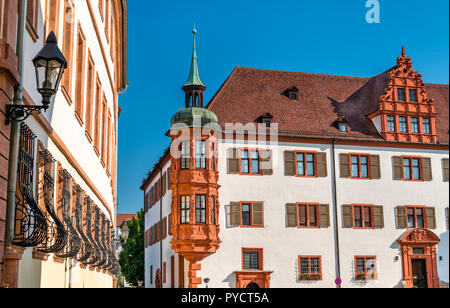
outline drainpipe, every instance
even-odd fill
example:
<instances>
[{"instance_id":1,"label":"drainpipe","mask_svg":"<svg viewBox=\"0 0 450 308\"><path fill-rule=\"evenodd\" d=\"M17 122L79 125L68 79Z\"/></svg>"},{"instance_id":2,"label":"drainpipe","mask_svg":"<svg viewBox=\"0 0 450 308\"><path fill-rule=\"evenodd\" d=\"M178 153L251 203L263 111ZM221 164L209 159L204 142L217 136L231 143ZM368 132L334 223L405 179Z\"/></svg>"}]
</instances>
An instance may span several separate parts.
<instances>
[{"instance_id":1,"label":"drainpipe","mask_svg":"<svg viewBox=\"0 0 450 308\"><path fill-rule=\"evenodd\" d=\"M335 213L334 217L335 239L335 246L336 264L337 270L336 268L336 273L337 277L341 278L340 255L339 235L338 216L337 193L336 167L336 158L335 147L337 140L333 138L332 143L332 161L333 163L332 167L333 185L333 197L334 213ZM338 288L342 288L342 284L336 287Z\"/></svg>"},{"instance_id":2,"label":"drainpipe","mask_svg":"<svg viewBox=\"0 0 450 308\"><path fill-rule=\"evenodd\" d=\"M15 212L15 205L18 157L20 132L19 122L15 121L11 121L10 140L10 146L8 168L7 200L6 219L5 242L6 247L11 246L14 238ZM27 7L27 0L19 1L18 8L18 21L16 50L16 54L18 58L18 69L20 81L14 90L14 96L13 103L17 105L23 105L23 88L24 56L25 34Z\"/></svg>"},{"instance_id":3,"label":"drainpipe","mask_svg":"<svg viewBox=\"0 0 450 308\"><path fill-rule=\"evenodd\" d=\"M159 192L160 202L160 231L159 229L160 235L160 272L161 288L164 288L163 281L163 247L162 249L163 241L163 229L162 210L162 197L163 199L162 190L162 185L163 185L162 181L163 175L161 166L158 166L158 167L160 171L160 180L159 178L160 184Z\"/></svg>"}]
</instances>

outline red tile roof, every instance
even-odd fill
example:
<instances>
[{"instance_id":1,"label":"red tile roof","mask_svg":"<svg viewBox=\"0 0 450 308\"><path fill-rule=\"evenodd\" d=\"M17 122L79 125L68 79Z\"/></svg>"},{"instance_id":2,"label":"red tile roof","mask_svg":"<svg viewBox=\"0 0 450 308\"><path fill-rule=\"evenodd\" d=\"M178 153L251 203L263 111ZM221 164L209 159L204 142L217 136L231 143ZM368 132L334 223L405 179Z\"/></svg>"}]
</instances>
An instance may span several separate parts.
<instances>
[{"instance_id":1,"label":"red tile roof","mask_svg":"<svg viewBox=\"0 0 450 308\"><path fill-rule=\"evenodd\" d=\"M384 93L390 69L373 78L364 78L306 73L245 68L237 66L210 102L207 108L215 112L222 127L227 123L245 123L253 122L265 113L273 114L273 123L279 123L279 136L287 136L353 139L372 141L384 141L378 133L373 122L366 116L378 110L379 99ZM442 144L449 144L449 85L425 84L429 92L430 98L434 98L438 114L437 121L438 141ZM340 133L335 123L340 116L348 120L349 133L344 135ZM287 89L292 87L299 88L298 101L292 100L282 94Z\"/></svg>"},{"instance_id":2,"label":"red tile roof","mask_svg":"<svg viewBox=\"0 0 450 308\"><path fill-rule=\"evenodd\" d=\"M117 226L120 227L122 226L124 222L129 221L130 221L134 218L138 219L138 215L136 214L117 214Z\"/></svg>"}]
</instances>

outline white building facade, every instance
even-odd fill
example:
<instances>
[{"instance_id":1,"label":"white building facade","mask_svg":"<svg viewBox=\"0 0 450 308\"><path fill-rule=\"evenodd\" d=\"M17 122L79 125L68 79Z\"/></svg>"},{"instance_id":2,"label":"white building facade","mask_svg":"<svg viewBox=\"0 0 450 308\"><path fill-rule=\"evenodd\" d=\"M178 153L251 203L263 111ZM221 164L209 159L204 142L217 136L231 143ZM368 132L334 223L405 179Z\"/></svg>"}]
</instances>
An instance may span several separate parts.
<instances>
[{"instance_id":1,"label":"white building facade","mask_svg":"<svg viewBox=\"0 0 450 308\"><path fill-rule=\"evenodd\" d=\"M411 60L404 53L397 60L397 66L374 78L361 78L250 69L237 67L207 106L203 108L203 86L198 75L195 48L189 82L182 88L186 93L186 108L179 111L172 119L170 135L172 144L143 183L145 211L145 287L276 288L336 288L336 278L340 279L344 288L362 287L373 288L435 288L448 286L449 243L448 234L448 158L448 85L423 84L421 76L412 70Z\"/></svg>"},{"instance_id":2,"label":"white building facade","mask_svg":"<svg viewBox=\"0 0 450 308\"><path fill-rule=\"evenodd\" d=\"M53 32L57 39L58 45L68 62L58 91L48 111L33 115L24 121L21 127L21 139L27 142L27 147L21 146L20 151L29 155L32 160L31 181L20 184L33 192L31 198L37 209L26 202L23 193L19 191L15 218L16 226L14 245L18 264L13 275L6 267L7 263L13 264L15 260L5 261L5 283L10 287L32 287L82 288L112 287L119 269L114 247L114 240L117 206L116 171L118 124L119 113L118 96L126 86L126 39L127 5L125 0L28 0L24 67L24 105L40 105L42 98L36 89L35 70L32 60L43 46L48 35ZM0 5L0 29L11 29L17 21L17 15L8 17L5 12L13 12L18 2L14 0L1 0ZM20 226L31 217L44 217L45 222L40 235L41 240L28 242L26 237L35 236L22 230ZM4 32L3 39L7 40L9 33ZM29 166L22 166L19 162L19 171ZM31 232L38 232L39 228L33 227ZM14 256L5 252L6 259ZM10 44L13 51L15 46Z\"/></svg>"}]
</instances>

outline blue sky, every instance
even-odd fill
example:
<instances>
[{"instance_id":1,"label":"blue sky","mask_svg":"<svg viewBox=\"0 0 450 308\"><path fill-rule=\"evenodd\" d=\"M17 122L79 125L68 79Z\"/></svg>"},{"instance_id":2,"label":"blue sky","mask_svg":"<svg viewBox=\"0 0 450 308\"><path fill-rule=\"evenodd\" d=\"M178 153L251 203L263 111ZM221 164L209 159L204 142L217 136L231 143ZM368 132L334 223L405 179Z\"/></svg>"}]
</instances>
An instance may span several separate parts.
<instances>
[{"instance_id":1,"label":"blue sky","mask_svg":"<svg viewBox=\"0 0 450 308\"><path fill-rule=\"evenodd\" d=\"M208 88L204 94L207 103L236 66L363 77L375 76L396 64L396 57L400 55L402 45L406 45L406 54L412 58L414 68L422 74L425 82L449 84L449 2L445 0L380 0L380 24L370 24L366 23L366 0L226 0L170 0L128 0L129 11L128 56L128 79L130 83L127 92L119 97L119 103L123 108L119 124L118 192L119 204L119 213L134 213L143 207L143 193L140 189L141 182L169 144L169 138L164 135L168 129L171 116L184 105L184 94L181 88L188 77L192 46L192 29L194 21L197 26L197 50L201 79Z\"/></svg>"}]
</instances>

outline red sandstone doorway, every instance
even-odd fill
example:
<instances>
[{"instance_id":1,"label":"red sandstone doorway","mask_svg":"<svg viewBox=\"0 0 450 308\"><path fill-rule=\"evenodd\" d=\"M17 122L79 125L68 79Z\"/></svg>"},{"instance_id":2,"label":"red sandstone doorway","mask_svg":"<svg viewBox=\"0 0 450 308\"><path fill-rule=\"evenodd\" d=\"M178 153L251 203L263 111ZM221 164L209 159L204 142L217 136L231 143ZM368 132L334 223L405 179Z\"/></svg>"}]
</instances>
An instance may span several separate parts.
<instances>
[{"instance_id":1,"label":"red sandstone doorway","mask_svg":"<svg viewBox=\"0 0 450 308\"><path fill-rule=\"evenodd\" d=\"M398 242L401 246L403 271L403 280L407 288L439 288L439 278L437 272L437 263L436 256L437 246L440 242L439 237L429 230L425 229L414 229L406 232Z\"/></svg>"}]
</instances>

